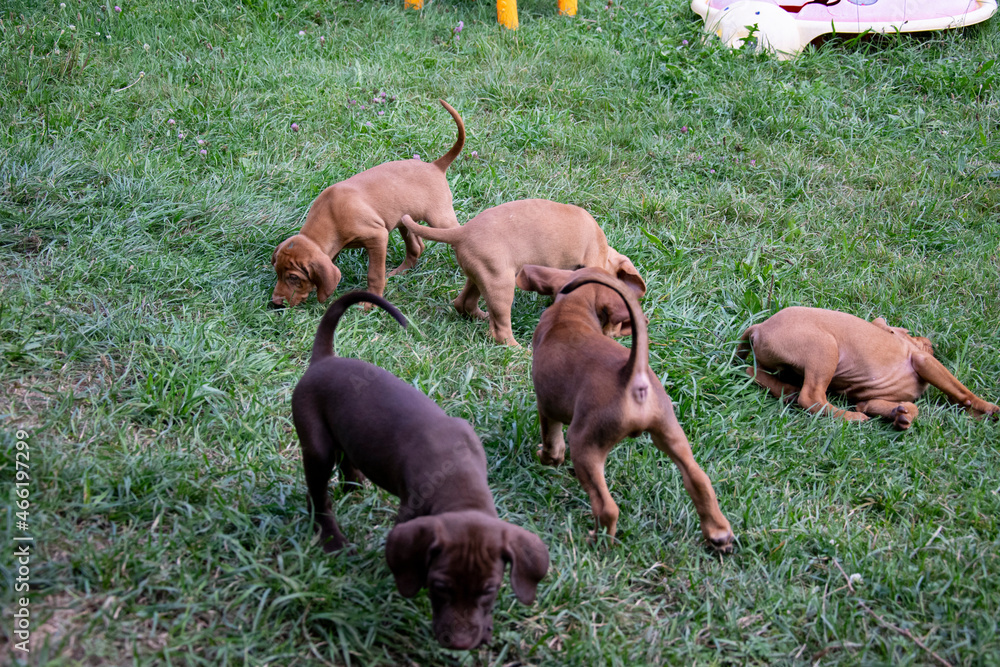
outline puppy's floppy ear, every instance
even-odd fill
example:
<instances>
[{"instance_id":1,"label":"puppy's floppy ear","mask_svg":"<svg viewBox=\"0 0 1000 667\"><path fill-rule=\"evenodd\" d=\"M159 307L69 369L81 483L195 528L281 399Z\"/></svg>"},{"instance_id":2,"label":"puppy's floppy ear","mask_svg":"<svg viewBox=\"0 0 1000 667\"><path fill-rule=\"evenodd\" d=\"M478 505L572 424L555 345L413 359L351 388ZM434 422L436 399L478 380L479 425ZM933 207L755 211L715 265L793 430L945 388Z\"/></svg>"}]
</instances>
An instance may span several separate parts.
<instances>
[{"instance_id":1,"label":"puppy's floppy ear","mask_svg":"<svg viewBox=\"0 0 1000 667\"><path fill-rule=\"evenodd\" d=\"M339 270L327 256L313 257L306 267L309 280L316 286L318 299L320 303L324 303L335 290L341 279L341 274Z\"/></svg>"},{"instance_id":2,"label":"puppy's floppy ear","mask_svg":"<svg viewBox=\"0 0 1000 667\"><path fill-rule=\"evenodd\" d=\"M646 292L647 286L634 265L629 258L616 251L610 247L608 260L610 272L636 292L638 297L642 297Z\"/></svg>"},{"instance_id":3,"label":"puppy's floppy ear","mask_svg":"<svg viewBox=\"0 0 1000 667\"><path fill-rule=\"evenodd\" d=\"M516 285L522 290L535 292L547 296L553 296L566 283L571 272L537 265L524 265L515 278Z\"/></svg>"},{"instance_id":4,"label":"puppy's floppy ear","mask_svg":"<svg viewBox=\"0 0 1000 667\"><path fill-rule=\"evenodd\" d=\"M549 564L549 555L547 547L538 536L522 528L508 524L503 532L504 540L502 555L505 562L511 563L510 581L515 594L521 603L528 605L534 603L538 584L547 572Z\"/></svg>"},{"instance_id":5,"label":"puppy's floppy ear","mask_svg":"<svg viewBox=\"0 0 1000 667\"><path fill-rule=\"evenodd\" d=\"M440 521L432 516L425 516L399 524L393 528L386 540L386 559L395 579L398 590L406 598L414 597L425 584L429 564L440 551L442 542L440 535L441 530Z\"/></svg>"},{"instance_id":6,"label":"puppy's floppy ear","mask_svg":"<svg viewBox=\"0 0 1000 667\"><path fill-rule=\"evenodd\" d=\"M276 263L277 256L280 246L276 247L272 254L271 260L272 267L274 267Z\"/></svg>"}]
</instances>

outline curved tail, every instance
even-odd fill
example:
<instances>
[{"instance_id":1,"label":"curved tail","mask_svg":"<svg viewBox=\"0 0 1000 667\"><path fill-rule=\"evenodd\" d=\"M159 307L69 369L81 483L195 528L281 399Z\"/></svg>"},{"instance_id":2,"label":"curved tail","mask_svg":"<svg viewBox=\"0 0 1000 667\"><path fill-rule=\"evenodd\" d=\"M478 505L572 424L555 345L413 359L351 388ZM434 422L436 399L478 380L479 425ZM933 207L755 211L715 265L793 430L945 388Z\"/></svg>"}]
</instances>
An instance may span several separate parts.
<instances>
[{"instance_id":1,"label":"curved tail","mask_svg":"<svg viewBox=\"0 0 1000 667\"><path fill-rule=\"evenodd\" d=\"M414 221L410 215L403 215L400 222L411 232L417 236L426 239L434 241L447 243L453 245L460 240L464 233L464 227L460 226L451 228L435 228L421 225Z\"/></svg>"},{"instance_id":2,"label":"curved tail","mask_svg":"<svg viewBox=\"0 0 1000 667\"><path fill-rule=\"evenodd\" d=\"M594 274L575 279L566 284L559 293L566 294L585 284L592 283L600 284L613 290L624 300L632 324L632 344L629 357L621 372L630 396L638 403L644 402L648 396L650 387L648 357L649 359L648 325L635 296L632 290L621 281L613 277Z\"/></svg>"},{"instance_id":3,"label":"curved tail","mask_svg":"<svg viewBox=\"0 0 1000 667\"><path fill-rule=\"evenodd\" d=\"M331 304L319 323L312 350L310 365L325 358L335 356L334 343L334 332L342 316L349 306L361 302L367 302L377 305L391 314L403 327L407 327L407 321L397 308L380 296L364 291L353 291L344 295Z\"/></svg>"},{"instance_id":4,"label":"curved tail","mask_svg":"<svg viewBox=\"0 0 1000 667\"><path fill-rule=\"evenodd\" d=\"M448 167L459 154L464 146L466 135L464 124L461 117L456 110L443 100L439 99L439 101L442 105L452 116L457 126L458 136L456 142L448 152L432 163L443 171L446 171Z\"/></svg>"}]
</instances>

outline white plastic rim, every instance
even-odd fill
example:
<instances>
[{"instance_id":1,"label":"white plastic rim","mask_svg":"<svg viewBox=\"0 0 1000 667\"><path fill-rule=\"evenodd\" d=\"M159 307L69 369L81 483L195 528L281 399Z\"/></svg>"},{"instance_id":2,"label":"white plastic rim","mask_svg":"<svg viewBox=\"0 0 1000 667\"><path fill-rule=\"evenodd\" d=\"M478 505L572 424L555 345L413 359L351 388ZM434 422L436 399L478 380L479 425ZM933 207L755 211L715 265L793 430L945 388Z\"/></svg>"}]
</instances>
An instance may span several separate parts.
<instances>
[{"instance_id":1,"label":"white plastic rim","mask_svg":"<svg viewBox=\"0 0 1000 667\"><path fill-rule=\"evenodd\" d=\"M809 19L783 9L774 0L692 0L690 9L703 18L707 32L716 34L730 47L738 48L749 33L748 27L756 25L758 48L772 52L780 58L792 57L802 51L811 41L824 34L835 33L858 34L866 32L884 33L932 31L958 28L988 20L997 10L997 0L967 0L961 4L967 8L965 12L944 16L922 17L915 15L924 3L917 1L909 1L910 15L906 16L907 0L881 0L877 9L884 19L898 8L897 16L886 20L866 20L861 16L874 13L875 3L863 4L849 0L840 0L855 8L855 20L831 18L829 10L823 20ZM793 0L785 0L789 5Z\"/></svg>"}]
</instances>

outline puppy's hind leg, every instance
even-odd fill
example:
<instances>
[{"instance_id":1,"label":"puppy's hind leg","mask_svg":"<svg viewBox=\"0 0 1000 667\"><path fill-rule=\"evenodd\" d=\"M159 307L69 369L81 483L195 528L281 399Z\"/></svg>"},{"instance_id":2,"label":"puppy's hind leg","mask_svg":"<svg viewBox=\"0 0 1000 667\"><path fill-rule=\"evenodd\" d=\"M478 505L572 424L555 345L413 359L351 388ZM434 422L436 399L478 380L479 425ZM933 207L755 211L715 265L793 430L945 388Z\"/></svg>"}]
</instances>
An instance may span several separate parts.
<instances>
[{"instance_id":1,"label":"puppy's hind leg","mask_svg":"<svg viewBox=\"0 0 1000 667\"><path fill-rule=\"evenodd\" d=\"M466 315L478 319L488 319L488 314L479 308L480 290L473 278L468 277L466 282L459 296L453 301L453 305L460 314Z\"/></svg>"},{"instance_id":2,"label":"puppy's hind leg","mask_svg":"<svg viewBox=\"0 0 1000 667\"><path fill-rule=\"evenodd\" d=\"M724 553L732 552L734 539L730 524L721 511L714 490L708 477L695 460L689 442L676 417L669 398L664 394L657 421L648 430L656 447L670 457L681 473L684 486L695 505L699 517L703 536L714 549Z\"/></svg>"},{"instance_id":3,"label":"puppy's hind leg","mask_svg":"<svg viewBox=\"0 0 1000 667\"><path fill-rule=\"evenodd\" d=\"M545 465L557 466L563 463L565 459L565 443L563 435L563 424L547 417L540 410L538 414L542 440L537 452L540 462Z\"/></svg>"},{"instance_id":4,"label":"puppy's hind leg","mask_svg":"<svg viewBox=\"0 0 1000 667\"><path fill-rule=\"evenodd\" d=\"M870 418L862 412L840 409L828 402L827 389L835 374L837 363L837 357L826 358L818 356L803 372L803 385L797 399L798 404L812 414L823 414L844 419L848 421L866 421Z\"/></svg>"},{"instance_id":5,"label":"puppy's hind leg","mask_svg":"<svg viewBox=\"0 0 1000 667\"><path fill-rule=\"evenodd\" d=\"M596 541L602 528L610 538L615 538L619 509L610 494L606 481L604 471L607 455L614 443L603 443L595 442L585 429L574 429L572 424L569 430L571 453L575 473L590 500L592 512L597 522L597 530L591 532L591 540Z\"/></svg>"},{"instance_id":6,"label":"puppy's hind leg","mask_svg":"<svg viewBox=\"0 0 1000 667\"><path fill-rule=\"evenodd\" d=\"M403 271L413 268L416 264L424 249L425 245L422 239L414 234L410 233L404 225L399 225L397 228L404 242L405 250L405 256L403 262L396 268L391 271L388 275L390 277L394 276Z\"/></svg>"},{"instance_id":7,"label":"puppy's hind leg","mask_svg":"<svg viewBox=\"0 0 1000 667\"><path fill-rule=\"evenodd\" d=\"M520 346L513 334L511 320L511 313L515 292L515 284L512 279L508 281L504 281L490 286L485 294L489 318L490 332L496 342L513 346Z\"/></svg>"},{"instance_id":8,"label":"puppy's hind leg","mask_svg":"<svg viewBox=\"0 0 1000 667\"><path fill-rule=\"evenodd\" d=\"M907 430L918 415L918 409L916 405L910 402L890 401L879 399L859 402L856 406L857 411L868 415L881 417L891 422L898 430Z\"/></svg>"},{"instance_id":9,"label":"puppy's hind leg","mask_svg":"<svg viewBox=\"0 0 1000 667\"><path fill-rule=\"evenodd\" d=\"M745 373L759 385L765 388L776 398L785 402L790 402L795 400L801 390L801 386L796 386L783 382L773 375L766 369L760 366L749 366L745 368Z\"/></svg>"},{"instance_id":10,"label":"puppy's hind leg","mask_svg":"<svg viewBox=\"0 0 1000 667\"><path fill-rule=\"evenodd\" d=\"M336 522L328 492L328 485L335 462L335 457L339 454L328 440L328 436L323 429L309 426L299 428L297 424L302 451L303 463L308 493L308 506L320 535L320 542L325 552L330 553L340 550L345 546L346 540Z\"/></svg>"}]
</instances>

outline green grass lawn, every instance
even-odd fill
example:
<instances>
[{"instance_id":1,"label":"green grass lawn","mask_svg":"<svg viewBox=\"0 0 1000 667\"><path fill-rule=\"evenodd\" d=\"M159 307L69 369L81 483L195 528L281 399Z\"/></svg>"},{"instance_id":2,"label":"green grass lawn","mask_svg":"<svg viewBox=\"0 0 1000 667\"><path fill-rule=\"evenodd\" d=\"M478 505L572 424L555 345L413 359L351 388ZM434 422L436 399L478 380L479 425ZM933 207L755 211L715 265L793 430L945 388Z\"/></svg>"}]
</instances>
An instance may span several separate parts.
<instances>
[{"instance_id":1,"label":"green grass lawn","mask_svg":"<svg viewBox=\"0 0 1000 667\"><path fill-rule=\"evenodd\" d=\"M0 526L5 577L0 650L16 659L14 623L15 454L20 429L30 452L30 664L658 665L663 664L1000 664L1000 425L973 421L933 389L918 401L921 416L906 434L876 421L851 425L783 406L750 383L733 357L742 328L790 304L833 308L907 327L934 340L938 356L972 391L996 403L1000 393L1000 21L953 32L857 39L834 37L787 63L705 41L686 0L582 2L577 19L556 16L554 0L520 0L520 30L499 29L492 1L436 0L419 12L403 12L402 1L158 0L108 2L5 0L0 6ZM449 174L460 222L504 201L537 196L585 206L647 279L652 361L738 538L737 552L724 558L707 552L678 472L646 437L622 442L608 459L608 481L621 509L618 544L589 545L590 504L567 468L544 468L533 457L539 436L530 377L530 336L547 299L518 292L512 314L519 350L494 345L483 322L459 319L450 304L464 280L449 247L431 242L416 269L388 280L386 295L415 325L403 331L384 313L348 312L337 340L338 353L375 362L426 392L450 414L473 422L490 460L490 481L501 517L541 535L553 562L533 607L520 606L506 582L498 598L493 645L466 654L441 650L432 637L428 596L401 598L383 557L396 499L372 487L334 497L337 513L358 554L326 556L314 541L289 402L324 307L313 298L296 309L266 310L275 277L268 260L276 244L299 228L312 199L326 186L385 160L442 155L454 140L454 124L436 101L440 96L462 113L470 136ZM339 294L365 285L366 257L346 250ZM404 245L394 233L388 263L401 261Z\"/></svg>"}]
</instances>

